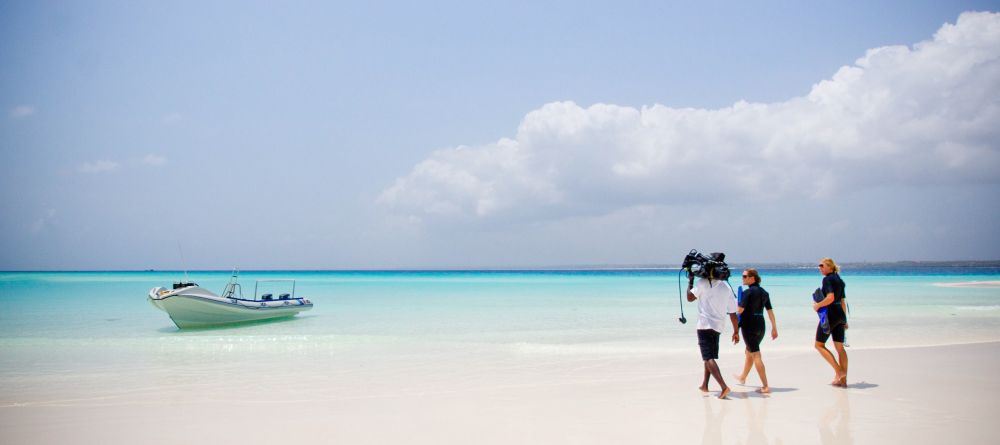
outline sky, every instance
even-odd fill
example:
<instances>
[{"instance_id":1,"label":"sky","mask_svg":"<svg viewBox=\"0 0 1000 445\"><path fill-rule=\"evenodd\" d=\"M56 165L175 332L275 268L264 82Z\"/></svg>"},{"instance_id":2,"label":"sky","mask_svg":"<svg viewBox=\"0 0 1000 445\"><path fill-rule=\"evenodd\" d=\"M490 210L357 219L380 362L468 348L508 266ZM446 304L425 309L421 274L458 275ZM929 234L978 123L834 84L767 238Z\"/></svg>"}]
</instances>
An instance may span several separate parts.
<instances>
[{"instance_id":1,"label":"sky","mask_svg":"<svg viewBox=\"0 0 1000 445\"><path fill-rule=\"evenodd\" d=\"M0 1L0 270L355 269L470 268L678 264L688 250L721 251L740 264L817 261L998 260L1000 252L1000 1L772 2L718 1L500 2Z\"/></svg>"}]
</instances>

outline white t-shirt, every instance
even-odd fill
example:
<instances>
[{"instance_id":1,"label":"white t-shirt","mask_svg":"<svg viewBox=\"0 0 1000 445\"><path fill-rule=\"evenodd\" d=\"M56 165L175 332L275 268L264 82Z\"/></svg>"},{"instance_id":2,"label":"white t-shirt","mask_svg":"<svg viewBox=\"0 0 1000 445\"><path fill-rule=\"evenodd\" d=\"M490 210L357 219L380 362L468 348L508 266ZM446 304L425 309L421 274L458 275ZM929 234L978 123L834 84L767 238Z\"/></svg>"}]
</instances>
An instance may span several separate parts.
<instances>
[{"instance_id":1,"label":"white t-shirt","mask_svg":"<svg viewBox=\"0 0 1000 445\"><path fill-rule=\"evenodd\" d=\"M711 329L720 333L724 331L729 315L737 312L737 303L730 287L726 281L717 280L710 280L700 277L691 291L698 299L698 318L697 329Z\"/></svg>"}]
</instances>

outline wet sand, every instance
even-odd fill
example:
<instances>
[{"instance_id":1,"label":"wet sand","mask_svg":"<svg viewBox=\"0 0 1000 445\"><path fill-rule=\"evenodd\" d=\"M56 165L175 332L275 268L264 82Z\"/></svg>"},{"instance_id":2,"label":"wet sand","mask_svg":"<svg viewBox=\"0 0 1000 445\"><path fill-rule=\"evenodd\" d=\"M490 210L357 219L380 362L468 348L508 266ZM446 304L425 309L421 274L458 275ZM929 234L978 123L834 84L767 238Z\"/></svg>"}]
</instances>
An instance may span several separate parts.
<instances>
[{"instance_id":1,"label":"wet sand","mask_svg":"<svg viewBox=\"0 0 1000 445\"><path fill-rule=\"evenodd\" d=\"M813 351L763 352L773 393L765 397L755 392L759 380L753 372L744 387L730 377L742 368L742 354L737 347L726 348L719 362L734 391L727 400L718 400L714 380L707 396L696 389L701 379L699 353L634 357L553 357L536 354L507 357L468 355L415 355L398 358L300 362L292 372L241 377L223 372L194 376L175 370L160 373L140 371L105 378L76 386L71 375L42 389L10 390L0 401L0 442L7 444L96 443L340 443L365 444L400 443L455 444L568 443L812 443L835 444L872 443L992 443L997 373L1000 369L1000 343L892 349L850 350L849 388L831 387L832 369Z\"/></svg>"}]
</instances>

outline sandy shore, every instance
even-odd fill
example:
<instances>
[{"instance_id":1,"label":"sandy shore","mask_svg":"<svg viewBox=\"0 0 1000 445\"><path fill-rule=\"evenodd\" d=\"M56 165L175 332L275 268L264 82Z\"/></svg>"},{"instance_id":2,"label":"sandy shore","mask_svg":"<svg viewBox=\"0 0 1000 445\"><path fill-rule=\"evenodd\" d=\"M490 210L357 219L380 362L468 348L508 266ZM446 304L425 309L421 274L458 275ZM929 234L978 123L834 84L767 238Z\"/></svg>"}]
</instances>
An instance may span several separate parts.
<instances>
[{"instance_id":1,"label":"sandy shore","mask_svg":"<svg viewBox=\"0 0 1000 445\"><path fill-rule=\"evenodd\" d=\"M450 363L414 355L395 361L360 361L325 371L304 361L299 372L285 378L212 376L192 381L183 375L121 375L121 384L107 395L71 381L50 385L51 390L14 391L10 385L0 397L0 444L102 443L330 443L353 444L416 443L476 443L499 444L526 443L708 443L862 444L869 443L995 443L993 424L1000 356L1000 342L923 348L850 350L850 387L844 390L826 385L833 373L814 351L764 352L773 394L765 397L754 392L759 381L753 373L745 386L738 386L730 376L742 367L742 353L728 347L719 361L734 391L729 400L716 400L717 387L706 397L695 388L700 382L700 360L695 349L682 356L637 358L513 356L495 362L471 356Z\"/></svg>"}]
</instances>

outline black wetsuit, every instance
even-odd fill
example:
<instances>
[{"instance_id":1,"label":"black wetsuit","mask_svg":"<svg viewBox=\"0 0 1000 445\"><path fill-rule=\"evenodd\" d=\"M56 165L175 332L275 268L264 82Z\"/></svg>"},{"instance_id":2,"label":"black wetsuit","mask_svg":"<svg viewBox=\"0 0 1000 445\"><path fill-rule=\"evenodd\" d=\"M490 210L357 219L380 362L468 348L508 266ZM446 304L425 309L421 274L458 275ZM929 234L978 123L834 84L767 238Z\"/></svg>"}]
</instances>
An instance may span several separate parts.
<instances>
[{"instance_id":1,"label":"black wetsuit","mask_svg":"<svg viewBox=\"0 0 1000 445\"><path fill-rule=\"evenodd\" d=\"M764 336L766 325L764 315L764 310L772 310L768 292L762 288L757 284L751 284L747 290L743 292L742 299L738 304L744 309L740 317L740 329L749 352L758 352L760 343Z\"/></svg>"},{"instance_id":2,"label":"black wetsuit","mask_svg":"<svg viewBox=\"0 0 1000 445\"><path fill-rule=\"evenodd\" d=\"M824 334L820 325L817 329L816 340L818 342L825 343L832 333L835 342L843 343L845 339L845 330L844 326L847 322L847 318L843 308L842 301L845 297L845 289L846 285L837 272L833 272L824 277L822 283L822 292L824 296L833 293L834 295L834 300L830 305L826 306L827 312L827 318L830 328L830 334Z\"/></svg>"}]
</instances>

